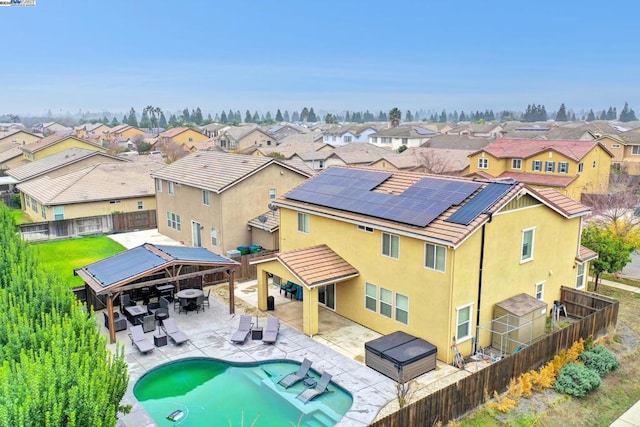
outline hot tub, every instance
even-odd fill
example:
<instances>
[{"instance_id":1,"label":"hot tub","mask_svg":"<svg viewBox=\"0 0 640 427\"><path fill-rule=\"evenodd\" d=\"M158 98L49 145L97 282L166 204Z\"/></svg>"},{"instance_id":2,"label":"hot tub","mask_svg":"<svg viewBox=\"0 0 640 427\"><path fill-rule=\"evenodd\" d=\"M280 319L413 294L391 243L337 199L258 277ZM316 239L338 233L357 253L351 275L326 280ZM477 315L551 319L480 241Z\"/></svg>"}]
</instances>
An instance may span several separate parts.
<instances>
[{"instance_id":1,"label":"hot tub","mask_svg":"<svg viewBox=\"0 0 640 427\"><path fill-rule=\"evenodd\" d=\"M393 333L365 343L365 361L366 365L377 371L398 382L405 382L436 368L437 348L429 342L401 331L397 331Z\"/></svg>"}]
</instances>

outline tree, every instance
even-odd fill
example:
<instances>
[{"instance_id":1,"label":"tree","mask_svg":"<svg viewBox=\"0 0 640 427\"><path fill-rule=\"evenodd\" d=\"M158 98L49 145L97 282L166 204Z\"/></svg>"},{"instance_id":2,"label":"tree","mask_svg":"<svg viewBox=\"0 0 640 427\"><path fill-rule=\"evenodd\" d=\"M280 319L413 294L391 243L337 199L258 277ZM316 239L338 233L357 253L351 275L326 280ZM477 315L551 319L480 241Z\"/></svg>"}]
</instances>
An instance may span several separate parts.
<instances>
[{"instance_id":1,"label":"tree","mask_svg":"<svg viewBox=\"0 0 640 427\"><path fill-rule=\"evenodd\" d=\"M166 118L163 112L160 112L160 116L158 124L160 128L166 129L168 125Z\"/></svg>"},{"instance_id":2,"label":"tree","mask_svg":"<svg viewBox=\"0 0 640 427\"><path fill-rule=\"evenodd\" d=\"M143 128L151 128L151 123L149 117L149 107L151 106L148 106L143 110L140 122L140 127Z\"/></svg>"},{"instance_id":3,"label":"tree","mask_svg":"<svg viewBox=\"0 0 640 427\"><path fill-rule=\"evenodd\" d=\"M177 121L178 123L176 116L173 114L171 114L168 122L168 126L173 127L177 126Z\"/></svg>"},{"instance_id":4,"label":"tree","mask_svg":"<svg viewBox=\"0 0 640 427\"><path fill-rule=\"evenodd\" d=\"M110 124L111 127L114 127L119 125L119 123L116 117L114 116Z\"/></svg>"},{"instance_id":5,"label":"tree","mask_svg":"<svg viewBox=\"0 0 640 427\"><path fill-rule=\"evenodd\" d=\"M565 105L566 104L562 103L556 115L555 120L558 121L564 122L568 121L568 119Z\"/></svg>"},{"instance_id":6,"label":"tree","mask_svg":"<svg viewBox=\"0 0 640 427\"><path fill-rule=\"evenodd\" d=\"M128 124L128 120L127 115L124 115L121 123L124 124Z\"/></svg>"},{"instance_id":7,"label":"tree","mask_svg":"<svg viewBox=\"0 0 640 427\"><path fill-rule=\"evenodd\" d=\"M200 107L197 107L194 114L193 113L191 118L194 123L198 125L201 125L203 121L203 116Z\"/></svg>"},{"instance_id":8,"label":"tree","mask_svg":"<svg viewBox=\"0 0 640 427\"><path fill-rule=\"evenodd\" d=\"M596 120L595 115L592 109L590 109L588 114L586 118L586 120L587 122L591 122Z\"/></svg>"},{"instance_id":9,"label":"tree","mask_svg":"<svg viewBox=\"0 0 640 427\"><path fill-rule=\"evenodd\" d=\"M317 122L318 120L313 108L312 106L309 111L309 113L307 119L308 122Z\"/></svg>"},{"instance_id":10,"label":"tree","mask_svg":"<svg viewBox=\"0 0 640 427\"><path fill-rule=\"evenodd\" d=\"M264 121L268 123L272 123L273 121L270 111L267 111L266 116L265 114L265 119Z\"/></svg>"},{"instance_id":11,"label":"tree","mask_svg":"<svg viewBox=\"0 0 640 427\"><path fill-rule=\"evenodd\" d=\"M245 115L244 123L250 123L252 122L252 118L251 114L249 110L246 110Z\"/></svg>"},{"instance_id":12,"label":"tree","mask_svg":"<svg viewBox=\"0 0 640 427\"><path fill-rule=\"evenodd\" d=\"M446 110L443 110L440 115L438 119L438 122L442 123L446 123L447 119L447 117Z\"/></svg>"},{"instance_id":13,"label":"tree","mask_svg":"<svg viewBox=\"0 0 640 427\"><path fill-rule=\"evenodd\" d=\"M297 122L300 121L300 117L298 112L296 111L294 111L292 115L292 120L293 122Z\"/></svg>"},{"instance_id":14,"label":"tree","mask_svg":"<svg viewBox=\"0 0 640 427\"><path fill-rule=\"evenodd\" d=\"M335 124L337 121L335 116L329 113L325 115L325 123L330 124Z\"/></svg>"},{"instance_id":15,"label":"tree","mask_svg":"<svg viewBox=\"0 0 640 427\"><path fill-rule=\"evenodd\" d=\"M288 110L285 110L283 117L284 121L286 122L290 122L290 118Z\"/></svg>"},{"instance_id":16,"label":"tree","mask_svg":"<svg viewBox=\"0 0 640 427\"><path fill-rule=\"evenodd\" d=\"M190 122L191 120L190 113L188 108L185 108L183 111L183 115L184 119L186 122Z\"/></svg>"},{"instance_id":17,"label":"tree","mask_svg":"<svg viewBox=\"0 0 640 427\"><path fill-rule=\"evenodd\" d=\"M228 123L228 119L226 114L223 110L220 116L220 122L224 124Z\"/></svg>"},{"instance_id":18,"label":"tree","mask_svg":"<svg viewBox=\"0 0 640 427\"><path fill-rule=\"evenodd\" d=\"M307 107L304 107L301 112L300 115L300 121L304 122L308 121L309 113L309 111Z\"/></svg>"},{"instance_id":19,"label":"tree","mask_svg":"<svg viewBox=\"0 0 640 427\"><path fill-rule=\"evenodd\" d=\"M129 113L129 118L128 116L127 124L133 127L139 127L138 124L136 113L133 107L132 107Z\"/></svg>"},{"instance_id":20,"label":"tree","mask_svg":"<svg viewBox=\"0 0 640 427\"><path fill-rule=\"evenodd\" d=\"M630 108L629 107L627 102L625 102L623 109L620 114L619 120L622 122L626 122L633 121L637 120L634 110Z\"/></svg>"},{"instance_id":21,"label":"tree","mask_svg":"<svg viewBox=\"0 0 640 427\"><path fill-rule=\"evenodd\" d=\"M258 112L256 111L255 111L253 116L252 117L252 122L255 123L259 123L260 121L260 116Z\"/></svg>"},{"instance_id":22,"label":"tree","mask_svg":"<svg viewBox=\"0 0 640 427\"><path fill-rule=\"evenodd\" d=\"M283 122L283 116L279 108L276 113L276 114L275 118L276 122Z\"/></svg>"},{"instance_id":23,"label":"tree","mask_svg":"<svg viewBox=\"0 0 640 427\"><path fill-rule=\"evenodd\" d=\"M590 262L592 273L595 277L594 292L598 291L599 284L602 273L617 273L627 264L631 261L631 253L634 249L618 237L595 224L591 224L583 229L581 244L586 247L598 253L598 258Z\"/></svg>"},{"instance_id":24,"label":"tree","mask_svg":"<svg viewBox=\"0 0 640 427\"><path fill-rule=\"evenodd\" d=\"M401 111L396 107L394 107L388 112L389 121L392 127L396 127L400 125L402 115Z\"/></svg>"}]
</instances>

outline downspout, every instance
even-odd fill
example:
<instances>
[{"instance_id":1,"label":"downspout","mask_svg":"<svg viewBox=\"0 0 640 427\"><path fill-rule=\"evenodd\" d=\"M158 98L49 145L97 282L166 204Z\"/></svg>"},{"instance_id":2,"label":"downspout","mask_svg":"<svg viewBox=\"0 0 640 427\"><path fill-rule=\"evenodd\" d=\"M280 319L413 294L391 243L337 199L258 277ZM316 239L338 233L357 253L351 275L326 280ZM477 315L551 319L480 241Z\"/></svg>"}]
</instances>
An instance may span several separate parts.
<instances>
[{"instance_id":1,"label":"downspout","mask_svg":"<svg viewBox=\"0 0 640 427\"><path fill-rule=\"evenodd\" d=\"M482 289L484 260L485 242L485 230L486 224L492 222L492 216L490 213L489 219L486 223L482 225L481 236L481 241L479 265L478 290L477 302L476 321L476 335L473 346L474 346L473 350L474 354L477 352L478 348L480 320L481 306Z\"/></svg>"}]
</instances>

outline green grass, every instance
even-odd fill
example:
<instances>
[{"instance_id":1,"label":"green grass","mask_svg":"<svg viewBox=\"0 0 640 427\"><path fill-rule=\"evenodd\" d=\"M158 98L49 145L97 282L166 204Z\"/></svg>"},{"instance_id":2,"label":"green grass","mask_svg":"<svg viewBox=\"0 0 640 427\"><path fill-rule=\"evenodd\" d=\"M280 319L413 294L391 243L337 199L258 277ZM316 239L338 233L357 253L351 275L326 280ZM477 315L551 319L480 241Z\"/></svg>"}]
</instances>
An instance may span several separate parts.
<instances>
[{"instance_id":1,"label":"green grass","mask_svg":"<svg viewBox=\"0 0 640 427\"><path fill-rule=\"evenodd\" d=\"M10 213L16 225L31 223L32 221L28 216L24 214L22 210L18 209L10 209Z\"/></svg>"},{"instance_id":2,"label":"green grass","mask_svg":"<svg viewBox=\"0 0 640 427\"><path fill-rule=\"evenodd\" d=\"M602 279L616 282L631 286L640 287L640 280L632 278L622 277L615 277L615 275L607 273L603 273L601 276Z\"/></svg>"},{"instance_id":3,"label":"green grass","mask_svg":"<svg viewBox=\"0 0 640 427\"><path fill-rule=\"evenodd\" d=\"M73 270L86 265L124 251L127 250L123 246L106 236L92 236L90 237L78 238L39 243L34 243L33 245L39 254L39 259L45 267L54 272L66 282L70 288L82 286L83 280L79 277L73 275Z\"/></svg>"}]
</instances>

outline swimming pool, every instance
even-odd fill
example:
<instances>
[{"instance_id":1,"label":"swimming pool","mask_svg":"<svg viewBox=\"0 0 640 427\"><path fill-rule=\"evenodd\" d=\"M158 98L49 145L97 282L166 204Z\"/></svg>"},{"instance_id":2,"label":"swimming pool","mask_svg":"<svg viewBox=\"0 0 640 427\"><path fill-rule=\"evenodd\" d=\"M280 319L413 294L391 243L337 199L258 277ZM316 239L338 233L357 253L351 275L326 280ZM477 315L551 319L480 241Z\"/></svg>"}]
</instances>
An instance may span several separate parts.
<instances>
[{"instance_id":1,"label":"swimming pool","mask_svg":"<svg viewBox=\"0 0 640 427\"><path fill-rule=\"evenodd\" d=\"M299 363L281 360L256 363L242 363L228 362L212 358L189 358L165 364L151 370L139 379L133 388L133 394L159 426L292 426L334 426L350 408L353 401L352 397L347 391L332 383L328 387L329 391L305 404L295 397L308 386L301 382L287 389L276 383L284 376L298 369ZM171 421L166 417L175 412L179 420ZM311 376L317 380L320 375L311 371Z\"/></svg>"}]
</instances>

